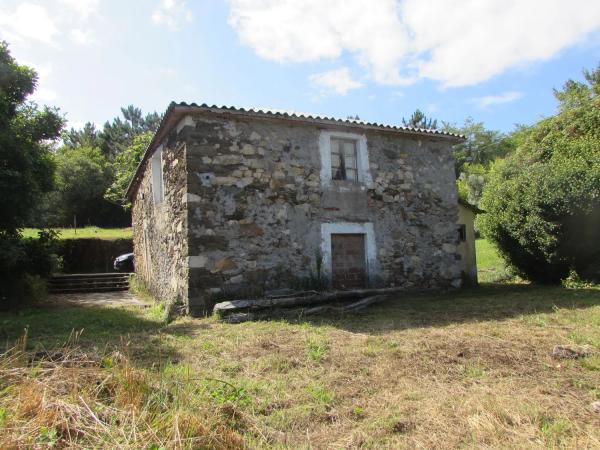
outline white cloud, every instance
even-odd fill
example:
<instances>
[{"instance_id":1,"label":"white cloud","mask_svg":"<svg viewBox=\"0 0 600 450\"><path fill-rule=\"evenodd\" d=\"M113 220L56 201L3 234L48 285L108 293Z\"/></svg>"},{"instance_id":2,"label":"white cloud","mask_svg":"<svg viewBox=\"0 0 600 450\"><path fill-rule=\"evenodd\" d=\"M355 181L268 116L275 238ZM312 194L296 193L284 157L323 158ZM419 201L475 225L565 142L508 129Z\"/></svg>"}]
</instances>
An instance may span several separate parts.
<instances>
[{"instance_id":1,"label":"white cloud","mask_svg":"<svg viewBox=\"0 0 600 450\"><path fill-rule=\"evenodd\" d=\"M516 91L508 91L501 94L495 95L491 95L480 97L473 99L473 102L477 104L479 107L484 109L490 106L495 105L509 103L517 100L523 97L523 93Z\"/></svg>"},{"instance_id":2,"label":"white cloud","mask_svg":"<svg viewBox=\"0 0 600 450\"><path fill-rule=\"evenodd\" d=\"M275 61L297 63L338 58L345 52L352 54L366 69L371 78L379 83L401 85L425 78L436 80L444 87L472 85L484 81L513 67L554 57L561 50L582 40L586 35L600 27L600 2L552 0L488 0L484 2L475 0L380 0L376 2L369 0L229 0L230 10L229 23L237 32L243 44L249 46L261 57Z\"/></svg>"},{"instance_id":3,"label":"white cloud","mask_svg":"<svg viewBox=\"0 0 600 450\"><path fill-rule=\"evenodd\" d=\"M191 11L188 6L186 0L161 0L160 4L154 11L151 17L154 23L160 25L164 25L172 30L178 30L182 25L182 24L191 22L193 18Z\"/></svg>"},{"instance_id":4,"label":"white cloud","mask_svg":"<svg viewBox=\"0 0 600 450\"><path fill-rule=\"evenodd\" d=\"M79 14L82 19L86 19L91 15L97 12L100 1L98 0L60 0L60 3L70 8Z\"/></svg>"},{"instance_id":5,"label":"white cloud","mask_svg":"<svg viewBox=\"0 0 600 450\"><path fill-rule=\"evenodd\" d=\"M54 44L54 38L58 34L58 30L53 19L51 17L45 7L27 2L21 4L11 13L4 10L0 10L0 36L10 41L16 41L31 40L41 42L47 44Z\"/></svg>"},{"instance_id":6,"label":"white cloud","mask_svg":"<svg viewBox=\"0 0 600 450\"><path fill-rule=\"evenodd\" d=\"M80 29L72 29L70 32L71 39L75 42L82 45L85 45L89 43L91 39L91 35L89 31L85 31Z\"/></svg>"},{"instance_id":7,"label":"white cloud","mask_svg":"<svg viewBox=\"0 0 600 450\"><path fill-rule=\"evenodd\" d=\"M346 66L341 68L332 70L312 75L309 78L312 83L317 87L322 95L325 95L333 93L340 95L346 95L351 90L361 87L361 83L353 79L348 68Z\"/></svg>"}]
</instances>

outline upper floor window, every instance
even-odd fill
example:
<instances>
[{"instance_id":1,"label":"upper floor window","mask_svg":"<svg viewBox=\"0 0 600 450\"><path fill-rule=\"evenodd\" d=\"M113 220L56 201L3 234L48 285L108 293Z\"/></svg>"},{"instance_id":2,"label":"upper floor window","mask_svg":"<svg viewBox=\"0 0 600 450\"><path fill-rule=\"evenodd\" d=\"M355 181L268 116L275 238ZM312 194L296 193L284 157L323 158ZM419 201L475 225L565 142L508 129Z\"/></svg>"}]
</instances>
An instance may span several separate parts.
<instances>
[{"instance_id":1,"label":"upper floor window","mask_svg":"<svg viewBox=\"0 0 600 450\"><path fill-rule=\"evenodd\" d=\"M355 140L335 138L331 137L331 160L332 180L345 180L358 181L357 148Z\"/></svg>"},{"instance_id":2,"label":"upper floor window","mask_svg":"<svg viewBox=\"0 0 600 450\"><path fill-rule=\"evenodd\" d=\"M153 199L155 204L159 204L163 201L164 195L163 169L162 158L162 146L160 146L155 152L151 159L151 171L152 187Z\"/></svg>"},{"instance_id":3,"label":"upper floor window","mask_svg":"<svg viewBox=\"0 0 600 450\"><path fill-rule=\"evenodd\" d=\"M332 131L324 130L320 132L319 143L319 148L321 163L321 172L320 170L321 183L325 186L331 184L332 180L347 181L352 181L367 185L372 183L369 167L369 161L366 136L363 134L352 133L343 131Z\"/></svg>"}]
</instances>

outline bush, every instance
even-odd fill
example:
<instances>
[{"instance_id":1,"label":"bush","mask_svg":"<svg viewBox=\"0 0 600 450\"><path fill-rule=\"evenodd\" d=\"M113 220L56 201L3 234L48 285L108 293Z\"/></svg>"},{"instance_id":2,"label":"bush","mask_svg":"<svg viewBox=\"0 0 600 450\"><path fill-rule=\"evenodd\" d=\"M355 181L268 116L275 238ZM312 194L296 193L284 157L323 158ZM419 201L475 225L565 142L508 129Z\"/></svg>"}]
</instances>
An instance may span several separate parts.
<instances>
[{"instance_id":1,"label":"bush","mask_svg":"<svg viewBox=\"0 0 600 450\"><path fill-rule=\"evenodd\" d=\"M60 258L56 255L57 237L55 232L51 230L41 230L38 239L31 238L23 239L19 233L0 232L0 307L8 307L40 300L45 294L45 279L60 268Z\"/></svg>"},{"instance_id":2,"label":"bush","mask_svg":"<svg viewBox=\"0 0 600 450\"><path fill-rule=\"evenodd\" d=\"M478 219L478 225L486 237L495 243L501 253L517 274L532 281L547 283L558 283L574 269L580 277L590 280L599 280L600 240L600 98L595 97L575 108L567 109L556 116L543 120L528 130L516 152L494 166L480 206L487 212Z\"/></svg>"}]
</instances>

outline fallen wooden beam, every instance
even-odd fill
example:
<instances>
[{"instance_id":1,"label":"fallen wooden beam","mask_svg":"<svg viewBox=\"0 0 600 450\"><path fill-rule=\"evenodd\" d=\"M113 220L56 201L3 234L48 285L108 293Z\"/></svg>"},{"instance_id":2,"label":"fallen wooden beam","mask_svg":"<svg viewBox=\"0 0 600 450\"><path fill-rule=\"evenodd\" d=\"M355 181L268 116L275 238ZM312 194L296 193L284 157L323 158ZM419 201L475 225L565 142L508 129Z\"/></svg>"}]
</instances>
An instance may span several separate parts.
<instances>
[{"instance_id":1,"label":"fallen wooden beam","mask_svg":"<svg viewBox=\"0 0 600 450\"><path fill-rule=\"evenodd\" d=\"M386 295L381 295L370 296L349 304L341 306L331 305L327 304L306 309L304 308L282 309L274 310L272 316L279 318L286 318L312 316L325 313L353 313L364 309L384 299ZM235 312L225 315L222 320L229 323L240 323L255 320L263 319L269 317L269 313L263 310L262 312Z\"/></svg>"},{"instance_id":2,"label":"fallen wooden beam","mask_svg":"<svg viewBox=\"0 0 600 450\"><path fill-rule=\"evenodd\" d=\"M336 291L328 292L306 296L283 297L279 298L271 298L236 300L217 303L214 307L214 311L218 314L229 314L238 311L254 311L275 308L288 308L298 306L302 306L317 305L323 303L355 299L379 295L391 294L399 292L405 292L406 288L393 287L395 288L364 289L345 291Z\"/></svg>"}]
</instances>

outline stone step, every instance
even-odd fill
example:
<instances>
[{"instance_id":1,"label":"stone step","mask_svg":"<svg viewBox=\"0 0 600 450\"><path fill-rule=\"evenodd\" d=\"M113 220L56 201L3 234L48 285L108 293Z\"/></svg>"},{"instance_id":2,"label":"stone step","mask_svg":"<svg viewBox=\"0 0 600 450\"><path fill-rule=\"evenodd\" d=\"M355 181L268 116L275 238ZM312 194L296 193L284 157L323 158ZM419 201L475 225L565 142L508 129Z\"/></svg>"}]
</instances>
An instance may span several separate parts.
<instances>
[{"instance_id":1,"label":"stone step","mask_svg":"<svg viewBox=\"0 0 600 450\"><path fill-rule=\"evenodd\" d=\"M49 281L49 291L52 293L102 292L127 290L129 287L129 278L130 274L126 273L107 273L91 274L58 274L52 277Z\"/></svg>"},{"instance_id":2,"label":"stone step","mask_svg":"<svg viewBox=\"0 0 600 450\"><path fill-rule=\"evenodd\" d=\"M105 292L122 291L126 291L130 288L126 287L117 287L113 286L111 287L77 288L69 288L65 287L57 288L52 288L48 291L52 294L71 293L92 293Z\"/></svg>"},{"instance_id":3,"label":"stone step","mask_svg":"<svg viewBox=\"0 0 600 450\"><path fill-rule=\"evenodd\" d=\"M91 279L114 278L129 278L130 273L113 272L111 273L92 273L70 274L56 274L52 276L51 280L55 280L58 281L62 280L81 279Z\"/></svg>"}]
</instances>

